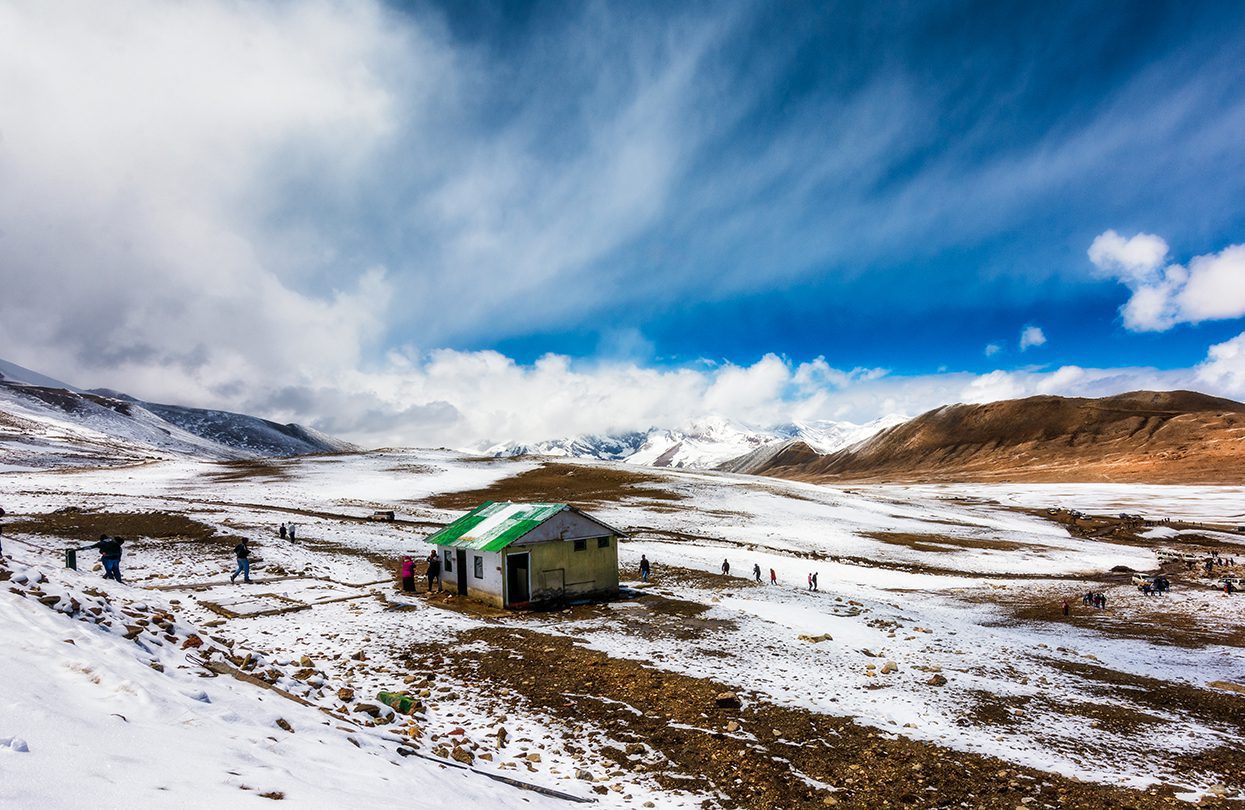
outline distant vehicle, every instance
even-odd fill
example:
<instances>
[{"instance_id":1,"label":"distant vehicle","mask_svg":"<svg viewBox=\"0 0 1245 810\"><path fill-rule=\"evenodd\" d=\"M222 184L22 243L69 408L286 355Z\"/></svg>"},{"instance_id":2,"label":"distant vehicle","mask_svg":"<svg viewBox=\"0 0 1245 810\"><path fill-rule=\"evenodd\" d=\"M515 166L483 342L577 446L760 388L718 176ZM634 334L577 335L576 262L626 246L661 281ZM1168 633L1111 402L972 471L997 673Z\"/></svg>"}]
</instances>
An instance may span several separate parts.
<instances>
[{"instance_id":1,"label":"distant vehicle","mask_svg":"<svg viewBox=\"0 0 1245 810\"><path fill-rule=\"evenodd\" d=\"M1241 577L1223 577L1218 580L1216 588L1220 590L1224 589L1226 585L1231 584L1234 590L1239 591L1245 586L1245 578Z\"/></svg>"},{"instance_id":2,"label":"distant vehicle","mask_svg":"<svg viewBox=\"0 0 1245 810\"><path fill-rule=\"evenodd\" d=\"M1182 553L1178 551L1170 549L1160 549L1156 551L1156 555L1161 562L1170 562L1179 561L1183 559Z\"/></svg>"},{"instance_id":3,"label":"distant vehicle","mask_svg":"<svg viewBox=\"0 0 1245 810\"><path fill-rule=\"evenodd\" d=\"M1132 577L1131 583L1137 587L1141 587L1148 584L1153 584L1154 576L1149 574L1135 573Z\"/></svg>"},{"instance_id":4,"label":"distant vehicle","mask_svg":"<svg viewBox=\"0 0 1245 810\"><path fill-rule=\"evenodd\" d=\"M372 521L387 522L395 522L396 516L394 511L375 511L369 516L368 520Z\"/></svg>"}]
</instances>

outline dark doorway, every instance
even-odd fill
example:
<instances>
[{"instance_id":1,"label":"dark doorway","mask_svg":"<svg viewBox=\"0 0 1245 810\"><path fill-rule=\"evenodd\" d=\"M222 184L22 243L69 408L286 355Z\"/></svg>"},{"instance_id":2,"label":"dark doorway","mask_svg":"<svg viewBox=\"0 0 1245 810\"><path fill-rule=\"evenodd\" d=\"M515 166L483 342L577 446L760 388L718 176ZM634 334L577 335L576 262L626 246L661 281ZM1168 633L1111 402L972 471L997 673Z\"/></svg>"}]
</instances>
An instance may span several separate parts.
<instances>
[{"instance_id":1,"label":"dark doorway","mask_svg":"<svg viewBox=\"0 0 1245 810\"><path fill-rule=\"evenodd\" d=\"M466 551L462 549L458 549L456 554L457 560L457 593L460 595L467 595L468 590L467 573L467 555Z\"/></svg>"},{"instance_id":2,"label":"dark doorway","mask_svg":"<svg viewBox=\"0 0 1245 810\"><path fill-rule=\"evenodd\" d=\"M530 600L529 573L529 553L507 555L506 560L508 605L512 607L522 607L527 605Z\"/></svg>"}]
</instances>

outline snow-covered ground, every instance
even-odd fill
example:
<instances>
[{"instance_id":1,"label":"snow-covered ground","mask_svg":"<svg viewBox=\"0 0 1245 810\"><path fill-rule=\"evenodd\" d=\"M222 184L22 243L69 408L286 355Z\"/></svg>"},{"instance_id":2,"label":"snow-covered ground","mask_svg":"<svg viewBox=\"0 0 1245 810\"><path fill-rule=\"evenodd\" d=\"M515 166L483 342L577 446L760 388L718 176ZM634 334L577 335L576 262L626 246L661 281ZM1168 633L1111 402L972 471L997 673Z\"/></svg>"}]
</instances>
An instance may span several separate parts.
<instances>
[{"instance_id":1,"label":"snow-covered ground","mask_svg":"<svg viewBox=\"0 0 1245 810\"><path fill-rule=\"evenodd\" d=\"M0 472L7 524L68 507L118 513L173 512L255 542L258 586L229 585L233 545L134 539L125 558L126 587L59 567L64 538L5 530L9 570L37 569L49 580L41 589L112 607L136 600L174 614L178 635L219 633L264 662L276 684L322 708L344 710L336 689L348 685L362 701L428 676L417 750L426 755L460 748L471 753L472 767L617 806L699 806L703 794L663 790L645 774L619 771L594 752L612 742L601 737L568 753L565 742L584 733L534 707L513 706L502 714L467 682L448 682L407 659L407 646L496 621L580 640L592 649L726 685L746 695L799 709L854 717L877 730L1089 780L1140 786L1163 782L1196 796L1223 777L1179 765L1199 752L1237 744L1231 728L1181 706L1160 707L1134 696L1136 685L1109 690L1087 673L1099 670L1206 690L1208 682L1245 681L1245 651L1194 633L1241 630L1240 602L1190 581L1160 603L1191 634L1185 643L1144 629L1161 609L1121 578L1103 580L1109 568L1156 569L1154 552L1137 544L1071 537L1061 526L1010 508L1065 506L1103 514L1137 510L1177 519L1232 522L1245 499L1242 488L1059 486L827 487L696 471L653 471L652 481L587 509L632 535L619 551L625 579L638 591L706 605L709 628L696 638L639 636L627 622L640 603L625 601L589 615L542 615L490 619L451 611L395 592L391 564L400 554L427 555L422 537L455 514L426 502L437 493L475 490L537 468L537 460L474 459L435 450L281 459L246 469L171 459L110 470ZM388 712L363 730L227 677L206 679L178 648L137 645L108 628L49 610L37 600L2 592L0 629L13 653L0 663L2 682L19 685L0 696L0 758L5 771L0 802L73 806L70 795L106 780L106 804L169 795L180 806L204 806L278 790L304 806L328 806L341 788L374 806L409 804L413 789L431 802L489 806L561 801L396 752L392 734L405 728ZM711 587L661 576L676 568L716 574L725 558L737 578L774 569L777 588L725 577ZM1163 738L1099 722L1103 705L1163 724ZM1076 599L1088 587L1107 593L1108 611L1091 612ZM631 582L641 553L654 562L655 583ZM398 511L395 525L360 520L380 507ZM643 498L645 487L682 495L678 502ZM977 722L983 706L1004 712L1007 722ZM275 536L281 521L298 525L296 543ZM1062 599L1075 599L1073 622L1057 619ZM294 735L274 727L277 714L295 727ZM818 573L818 593L806 587L811 572ZM66 774L52 790L49 773Z\"/></svg>"}]
</instances>

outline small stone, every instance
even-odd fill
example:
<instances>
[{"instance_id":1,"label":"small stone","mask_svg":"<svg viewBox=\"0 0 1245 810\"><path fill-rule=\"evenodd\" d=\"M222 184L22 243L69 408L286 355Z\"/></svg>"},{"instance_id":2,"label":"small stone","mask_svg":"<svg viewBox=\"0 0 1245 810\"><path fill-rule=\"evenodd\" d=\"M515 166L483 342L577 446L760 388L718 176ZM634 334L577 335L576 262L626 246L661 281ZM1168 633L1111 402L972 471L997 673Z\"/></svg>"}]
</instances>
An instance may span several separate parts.
<instances>
[{"instance_id":1,"label":"small stone","mask_svg":"<svg viewBox=\"0 0 1245 810\"><path fill-rule=\"evenodd\" d=\"M945 686L948 682L946 678L940 674L936 674L926 681L927 685L938 687Z\"/></svg>"},{"instance_id":2,"label":"small stone","mask_svg":"<svg viewBox=\"0 0 1245 810\"><path fill-rule=\"evenodd\" d=\"M456 746L451 752L450 757L456 761L470 766L474 760L474 754L467 749L461 746Z\"/></svg>"},{"instance_id":3,"label":"small stone","mask_svg":"<svg viewBox=\"0 0 1245 810\"><path fill-rule=\"evenodd\" d=\"M715 703L718 708L741 708L741 702L735 692L720 692L715 697Z\"/></svg>"},{"instance_id":4,"label":"small stone","mask_svg":"<svg viewBox=\"0 0 1245 810\"><path fill-rule=\"evenodd\" d=\"M347 687L342 687L337 690L337 697L343 702L347 702L353 699L355 695L354 689Z\"/></svg>"},{"instance_id":5,"label":"small stone","mask_svg":"<svg viewBox=\"0 0 1245 810\"><path fill-rule=\"evenodd\" d=\"M728 723L726 727L727 731L732 733L737 732L740 728L740 724L733 720Z\"/></svg>"},{"instance_id":6,"label":"small stone","mask_svg":"<svg viewBox=\"0 0 1245 810\"><path fill-rule=\"evenodd\" d=\"M290 723L283 718L278 718L275 722L277 726L285 731L291 733L295 733Z\"/></svg>"},{"instance_id":7,"label":"small stone","mask_svg":"<svg viewBox=\"0 0 1245 810\"><path fill-rule=\"evenodd\" d=\"M533 752L526 755L527 761L533 763L541 763L541 754Z\"/></svg>"}]
</instances>

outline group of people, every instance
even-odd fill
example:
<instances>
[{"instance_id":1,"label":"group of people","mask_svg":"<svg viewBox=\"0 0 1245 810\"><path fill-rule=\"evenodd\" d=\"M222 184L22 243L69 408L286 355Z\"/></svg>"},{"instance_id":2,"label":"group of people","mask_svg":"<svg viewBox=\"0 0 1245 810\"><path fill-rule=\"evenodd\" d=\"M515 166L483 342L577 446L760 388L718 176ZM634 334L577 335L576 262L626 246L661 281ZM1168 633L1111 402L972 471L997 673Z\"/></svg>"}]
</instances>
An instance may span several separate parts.
<instances>
[{"instance_id":1,"label":"group of people","mask_svg":"<svg viewBox=\"0 0 1245 810\"><path fill-rule=\"evenodd\" d=\"M441 558L435 549L429 553L426 562L427 591L431 592L435 581L438 591L442 590L441 571ZM417 590L415 580L415 563L412 557L404 556L401 560L401 575L403 591L414 594Z\"/></svg>"},{"instance_id":2,"label":"group of people","mask_svg":"<svg viewBox=\"0 0 1245 810\"><path fill-rule=\"evenodd\" d=\"M1157 595L1165 595L1170 589L1170 582L1166 576L1159 575L1141 585L1140 589L1144 595L1148 596Z\"/></svg>"},{"instance_id":3,"label":"group of people","mask_svg":"<svg viewBox=\"0 0 1245 810\"><path fill-rule=\"evenodd\" d=\"M646 555L642 554L639 566L639 572L641 581L647 582L651 573L651 564ZM816 572L809 572L808 577L808 591L818 591L818 576ZM754 563L752 571L755 582L759 584L762 582L762 568L758 563ZM731 569L729 559L724 559L720 567L720 571L723 576L729 576ZM769 572L770 585L778 585L776 570L770 567Z\"/></svg>"},{"instance_id":4,"label":"group of people","mask_svg":"<svg viewBox=\"0 0 1245 810\"><path fill-rule=\"evenodd\" d=\"M1082 597L1083 606L1091 606L1100 609L1106 609L1106 598L1105 593L1088 591Z\"/></svg>"},{"instance_id":5,"label":"group of people","mask_svg":"<svg viewBox=\"0 0 1245 810\"><path fill-rule=\"evenodd\" d=\"M279 532L280 539L285 539L296 540L296 523L280 523Z\"/></svg>"}]
</instances>

